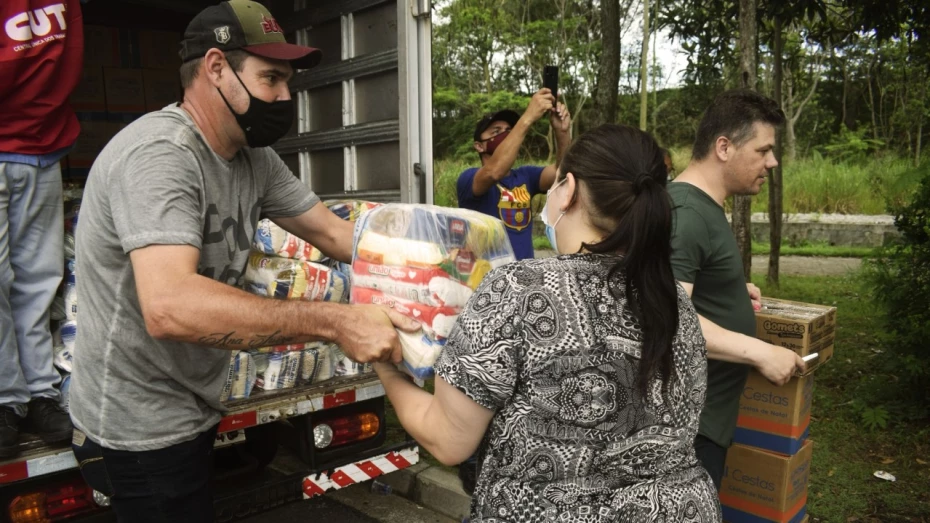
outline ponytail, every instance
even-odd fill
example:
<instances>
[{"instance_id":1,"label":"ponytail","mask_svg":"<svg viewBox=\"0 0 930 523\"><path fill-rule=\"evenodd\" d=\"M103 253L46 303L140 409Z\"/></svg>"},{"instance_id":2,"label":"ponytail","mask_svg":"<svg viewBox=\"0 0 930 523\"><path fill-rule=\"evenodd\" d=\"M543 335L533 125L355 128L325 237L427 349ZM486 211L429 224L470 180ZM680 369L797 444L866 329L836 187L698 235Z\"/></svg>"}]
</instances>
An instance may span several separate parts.
<instances>
[{"instance_id":1,"label":"ponytail","mask_svg":"<svg viewBox=\"0 0 930 523\"><path fill-rule=\"evenodd\" d=\"M622 259L610 269L610 280L621 270L627 275L624 288L609 287L615 295L621 291L642 328L643 340L636 388L645 396L654 377L663 377L666 387L673 377L673 355L672 342L679 328L678 293L671 265L672 202L666 188L668 171L660 148L648 134L632 127L606 124L581 137L570 149L561 167L562 172L572 172L586 187L586 192L597 214L604 221L615 225L601 242L583 247L594 253L623 253Z\"/></svg>"}]
</instances>

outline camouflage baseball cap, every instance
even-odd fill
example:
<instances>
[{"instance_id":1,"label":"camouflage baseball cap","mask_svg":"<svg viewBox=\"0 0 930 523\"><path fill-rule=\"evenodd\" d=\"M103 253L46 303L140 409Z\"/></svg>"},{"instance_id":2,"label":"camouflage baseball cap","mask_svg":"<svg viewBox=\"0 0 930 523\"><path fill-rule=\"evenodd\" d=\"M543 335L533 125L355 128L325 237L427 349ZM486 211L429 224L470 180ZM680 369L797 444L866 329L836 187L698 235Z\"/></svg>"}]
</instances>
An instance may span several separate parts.
<instances>
[{"instance_id":1,"label":"camouflage baseball cap","mask_svg":"<svg viewBox=\"0 0 930 523\"><path fill-rule=\"evenodd\" d=\"M181 45L180 55L183 62L201 58L213 47L223 51L241 49L255 55L272 59L289 61L294 68L307 69L316 66L322 58L322 53L319 49L288 43L285 38L283 30L265 6L257 2L246 0L229 0L203 10L191 21L186 30Z\"/></svg>"}]
</instances>

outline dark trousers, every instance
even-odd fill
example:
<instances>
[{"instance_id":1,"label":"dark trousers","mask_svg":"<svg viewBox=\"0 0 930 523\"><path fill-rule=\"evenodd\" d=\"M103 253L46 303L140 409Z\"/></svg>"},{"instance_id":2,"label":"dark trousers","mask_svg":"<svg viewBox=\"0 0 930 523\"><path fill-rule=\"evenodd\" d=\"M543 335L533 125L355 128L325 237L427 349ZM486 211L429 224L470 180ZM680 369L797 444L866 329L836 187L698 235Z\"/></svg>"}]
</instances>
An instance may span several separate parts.
<instances>
[{"instance_id":1,"label":"dark trousers","mask_svg":"<svg viewBox=\"0 0 930 523\"><path fill-rule=\"evenodd\" d=\"M699 434L695 440L694 446L698 460L701 464L709 473L713 481L715 488L719 491L722 479L724 475L727 448L718 445L709 439Z\"/></svg>"},{"instance_id":2,"label":"dark trousers","mask_svg":"<svg viewBox=\"0 0 930 523\"><path fill-rule=\"evenodd\" d=\"M72 448L84 478L90 487L110 497L111 505L119 522L139 522L206 523L214 521L213 498L213 447L218 427L214 427L190 441L153 451L124 451L105 448L85 437L81 446L72 443Z\"/></svg>"}]
</instances>

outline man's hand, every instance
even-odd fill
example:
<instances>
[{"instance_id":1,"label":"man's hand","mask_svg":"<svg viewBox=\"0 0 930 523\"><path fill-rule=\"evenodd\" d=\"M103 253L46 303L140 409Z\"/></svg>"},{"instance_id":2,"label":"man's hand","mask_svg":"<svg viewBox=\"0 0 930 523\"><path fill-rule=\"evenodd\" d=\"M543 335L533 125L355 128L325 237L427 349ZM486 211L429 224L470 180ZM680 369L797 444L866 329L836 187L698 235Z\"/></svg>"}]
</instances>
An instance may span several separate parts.
<instances>
[{"instance_id":1,"label":"man's hand","mask_svg":"<svg viewBox=\"0 0 930 523\"><path fill-rule=\"evenodd\" d=\"M747 283L747 288L754 311L758 311L762 309L761 297L762 299L761 291L756 285L751 283Z\"/></svg>"},{"instance_id":2,"label":"man's hand","mask_svg":"<svg viewBox=\"0 0 930 523\"><path fill-rule=\"evenodd\" d=\"M372 305L358 305L346 308L347 314L339 326L335 341L350 359L362 363L390 361L397 363L402 362L402 351L396 329L413 332L421 328L417 322L389 308Z\"/></svg>"},{"instance_id":3,"label":"man's hand","mask_svg":"<svg viewBox=\"0 0 930 523\"><path fill-rule=\"evenodd\" d=\"M774 384L780 386L786 383L797 373L803 373L806 369L806 365L801 357L797 354L789 349L772 345L769 345L771 351L760 364L756 365L756 369L767 379Z\"/></svg>"},{"instance_id":4,"label":"man's hand","mask_svg":"<svg viewBox=\"0 0 930 523\"><path fill-rule=\"evenodd\" d=\"M550 112L550 123L553 130L559 133L569 133L571 129L571 116L566 106L562 103L558 103L555 109Z\"/></svg>"},{"instance_id":5,"label":"man's hand","mask_svg":"<svg viewBox=\"0 0 930 523\"><path fill-rule=\"evenodd\" d=\"M536 92L533 96L522 117L527 119L529 124L533 124L542 118L546 113L551 112L555 103L555 98L552 94L550 89L544 88Z\"/></svg>"}]
</instances>

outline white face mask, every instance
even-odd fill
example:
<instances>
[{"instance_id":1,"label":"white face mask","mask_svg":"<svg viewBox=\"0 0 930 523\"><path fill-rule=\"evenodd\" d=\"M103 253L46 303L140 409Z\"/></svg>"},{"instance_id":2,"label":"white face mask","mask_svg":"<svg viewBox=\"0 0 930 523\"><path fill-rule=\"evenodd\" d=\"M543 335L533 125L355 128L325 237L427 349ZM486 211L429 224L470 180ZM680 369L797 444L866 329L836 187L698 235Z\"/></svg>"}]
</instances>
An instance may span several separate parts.
<instances>
[{"instance_id":1,"label":"white face mask","mask_svg":"<svg viewBox=\"0 0 930 523\"><path fill-rule=\"evenodd\" d=\"M550 225L548 215L548 208L549 198L551 194L556 188L567 180L567 177L553 186L547 192L547 201L542 210L542 214L541 219L546 228L545 230L546 236L552 247L557 253L560 253L557 242L556 233L555 228L566 212L562 211L556 221Z\"/></svg>"}]
</instances>

